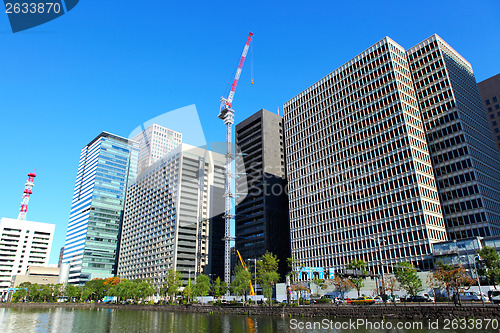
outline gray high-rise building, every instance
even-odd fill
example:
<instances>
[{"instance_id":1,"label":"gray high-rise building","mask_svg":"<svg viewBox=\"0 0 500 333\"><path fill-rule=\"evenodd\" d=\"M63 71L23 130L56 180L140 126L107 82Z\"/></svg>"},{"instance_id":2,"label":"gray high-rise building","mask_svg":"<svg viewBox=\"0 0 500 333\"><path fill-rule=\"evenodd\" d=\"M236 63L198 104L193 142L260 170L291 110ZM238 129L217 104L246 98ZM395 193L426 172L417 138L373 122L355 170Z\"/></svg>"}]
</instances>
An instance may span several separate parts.
<instances>
[{"instance_id":1,"label":"gray high-rise building","mask_svg":"<svg viewBox=\"0 0 500 333\"><path fill-rule=\"evenodd\" d=\"M304 266L339 269L354 259L365 259L372 271L379 272L382 266L387 270L400 261L410 261L423 270L432 267L432 244L451 239L498 234L500 206L499 161L481 105L471 66L436 34L407 51L389 38L385 38L284 104L285 130L290 207L292 253Z\"/></svg>"},{"instance_id":2,"label":"gray high-rise building","mask_svg":"<svg viewBox=\"0 0 500 333\"><path fill-rule=\"evenodd\" d=\"M118 277L130 279L150 279L157 285L161 285L168 271L175 270L180 272L185 280L201 273L223 277L224 248L222 239L224 234L224 224L222 218L224 210L224 155L185 144L181 144L176 148L139 174L133 183L128 188L122 229L118 265Z\"/></svg>"},{"instance_id":3,"label":"gray high-rise building","mask_svg":"<svg viewBox=\"0 0 500 333\"><path fill-rule=\"evenodd\" d=\"M235 230L235 246L245 260L259 258L268 251L276 255L279 260L279 272L283 277L286 272L287 264L286 259L290 257L290 246L288 201L285 166L285 158L283 130L283 118L278 115L263 109L236 125L236 142L238 154L236 161L236 172L241 175L236 178L236 192L239 196L239 202L236 207Z\"/></svg>"},{"instance_id":4,"label":"gray high-rise building","mask_svg":"<svg viewBox=\"0 0 500 333\"><path fill-rule=\"evenodd\" d=\"M313 267L320 277L332 276L332 272L343 268L352 260L364 260L372 272L389 271L394 264L408 260L423 270L432 267L432 243L447 240L446 232L423 125L409 67L404 49L392 40L386 37L284 104L285 136L290 209L292 255L306 267Z\"/></svg>"},{"instance_id":5,"label":"gray high-rise building","mask_svg":"<svg viewBox=\"0 0 500 333\"><path fill-rule=\"evenodd\" d=\"M498 150L500 154L500 73L494 76L478 83L478 88L484 104L483 105L493 133L494 139L496 143Z\"/></svg>"},{"instance_id":6,"label":"gray high-rise building","mask_svg":"<svg viewBox=\"0 0 500 333\"><path fill-rule=\"evenodd\" d=\"M438 35L434 35L407 51L408 58L411 68L413 84L418 95L419 106L425 126L426 133L448 233L451 240L482 236L493 236L500 235L500 160L483 107L471 65Z\"/></svg>"}]
</instances>

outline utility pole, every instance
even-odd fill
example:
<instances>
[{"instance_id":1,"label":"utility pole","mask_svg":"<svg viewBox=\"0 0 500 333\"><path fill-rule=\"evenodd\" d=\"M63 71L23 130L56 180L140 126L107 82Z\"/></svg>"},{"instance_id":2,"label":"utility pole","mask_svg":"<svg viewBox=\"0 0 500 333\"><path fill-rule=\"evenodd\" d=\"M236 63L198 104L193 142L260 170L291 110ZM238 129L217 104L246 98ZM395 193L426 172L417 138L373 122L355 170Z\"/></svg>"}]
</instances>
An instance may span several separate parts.
<instances>
[{"instance_id":1,"label":"utility pole","mask_svg":"<svg viewBox=\"0 0 500 333\"><path fill-rule=\"evenodd\" d=\"M380 262L381 274L381 281L382 285L381 285L384 289L384 294L385 292L385 288L384 271L382 257L381 244L380 246L381 241L380 237L377 236L376 238L374 237L370 237L371 239L376 241L378 245L379 258ZM383 242L383 239L382 240Z\"/></svg>"}]
</instances>

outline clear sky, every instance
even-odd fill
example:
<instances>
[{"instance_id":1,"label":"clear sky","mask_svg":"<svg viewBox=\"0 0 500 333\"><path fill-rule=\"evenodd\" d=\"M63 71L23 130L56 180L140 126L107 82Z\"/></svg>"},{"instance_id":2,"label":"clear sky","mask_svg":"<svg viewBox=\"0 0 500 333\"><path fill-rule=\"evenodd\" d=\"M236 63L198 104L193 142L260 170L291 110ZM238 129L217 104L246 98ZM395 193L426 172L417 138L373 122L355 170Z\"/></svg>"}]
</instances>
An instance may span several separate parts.
<instances>
[{"instance_id":1,"label":"clear sky","mask_svg":"<svg viewBox=\"0 0 500 333\"><path fill-rule=\"evenodd\" d=\"M247 60L233 104L237 123L262 108L274 111L289 99L387 35L408 49L436 32L472 64L478 82L500 73L500 0L452 1L445 0L435 1L230 1L96 1L82 0L73 10L59 18L39 27L15 34L11 32L6 13L0 12L0 118L2 126L0 137L0 216L16 218L27 173L37 167L37 176L27 215L29 220L56 223L56 230L50 262L57 263L60 248L64 242L80 150L103 130L126 137L138 126L153 118L166 112L195 104L207 142L225 141L225 127L217 117L220 98L232 78L249 31L254 32L253 51L253 69L255 84L250 85L251 59ZM193 121L186 116L185 123L171 129L179 130ZM192 143L186 134L184 142Z\"/></svg>"}]
</instances>

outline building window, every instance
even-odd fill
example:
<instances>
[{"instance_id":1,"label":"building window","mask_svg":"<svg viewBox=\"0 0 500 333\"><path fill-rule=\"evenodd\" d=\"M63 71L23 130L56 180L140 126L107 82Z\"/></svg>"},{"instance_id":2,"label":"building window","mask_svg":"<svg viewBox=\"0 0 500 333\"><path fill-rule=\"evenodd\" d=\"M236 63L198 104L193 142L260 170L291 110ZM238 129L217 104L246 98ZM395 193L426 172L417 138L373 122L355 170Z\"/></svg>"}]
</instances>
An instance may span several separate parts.
<instances>
[{"instance_id":1,"label":"building window","mask_svg":"<svg viewBox=\"0 0 500 333\"><path fill-rule=\"evenodd\" d=\"M493 97L493 102L496 102L494 103L498 102L498 100L496 96Z\"/></svg>"},{"instance_id":2,"label":"building window","mask_svg":"<svg viewBox=\"0 0 500 333\"><path fill-rule=\"evenodd\" d=\"M485 105L490 105L490 102L488 98L485 102L487 104Z\"/></svg>"},{"instance_id":3,"label":"building window","mask_svg":"<svg viewBox=\"0 0 500 333\"><path fill-rule=\"evenodd\" d=\"M488 107L488 111L491 112L492 112L493 108L492 110L492 107Z\"/></svg>"},{"instance_id":4,"label":"building window","mask_svg":"<svg viewBox=\"0 0 500 333\"><path fill-rule=\"evenodd\" d=\"M498 104L496 104L495 107L495 109L500 109L500 105Z\"/></svg>"}]
</instances>

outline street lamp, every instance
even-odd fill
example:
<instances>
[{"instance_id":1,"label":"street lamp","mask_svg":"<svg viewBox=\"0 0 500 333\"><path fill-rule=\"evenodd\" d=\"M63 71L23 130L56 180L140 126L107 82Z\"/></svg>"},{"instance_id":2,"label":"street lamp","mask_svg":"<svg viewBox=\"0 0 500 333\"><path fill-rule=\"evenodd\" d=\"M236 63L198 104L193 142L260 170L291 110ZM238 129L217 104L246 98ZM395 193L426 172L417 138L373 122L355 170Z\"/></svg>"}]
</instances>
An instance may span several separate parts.
<instances>
[{"instance_id":1,"label":"street lamp","mask_svg":"<svg viewBox=\"0 0 500 333\"><path fill-rule=\"evenodd\" d=\"M481 299L483 306L485 306L485 305L481 288L480 281L476 264L476 258L479 262L480 261L482 260L480 256L478 255L476 256L474 256L474 261L473 259L474 264L474 268L476 273L477 283L478 283L479 291Z\"/></svg>"},{"instance_id":2,"label":"street lamp","mask_svg":"<svg viewBox=\"0 0 500 333\"><path fill-rule=\"evenodd\" d=\"M382 282L382 286L384 289L384 294L385 292L385 288L384 273L382 257L382 253L380 244L382 239L382 242L385 242L385 240L380 238L381 237L370 237L370 239L374 240L377 242L378 246L379 256L380 260L381 276Z\"/></svg>"},{"instance_id":3,"label":"street lamp","mask_svg":"<svg viewBox=\"0 0 500 333\"><path fill-rule=\"evenodd\" d=\"M256 297L256 266L257 261L261 261L255 258L253 259L248 259L248 261L250 261L254 262L254 300L255 304L257 304Z\"/></svg>"}]
</instances>

